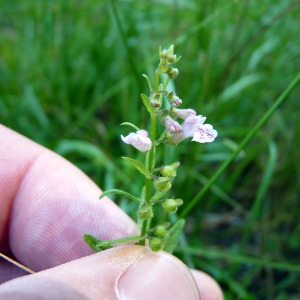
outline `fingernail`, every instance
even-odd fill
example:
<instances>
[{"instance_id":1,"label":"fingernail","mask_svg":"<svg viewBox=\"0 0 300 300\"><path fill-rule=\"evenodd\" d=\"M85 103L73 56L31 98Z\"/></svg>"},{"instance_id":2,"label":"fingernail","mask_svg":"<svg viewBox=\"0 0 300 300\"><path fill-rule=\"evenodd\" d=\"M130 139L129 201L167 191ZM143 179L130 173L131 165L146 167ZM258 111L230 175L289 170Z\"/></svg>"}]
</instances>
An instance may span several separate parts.
<instances>
[{"instance_id":1,"label":"fingernail","mask_svg":"<svg viewBox=\"0 0 300 300\"><path fill-rule=\"evenodd\" d=\"M170 299L174 300L179 299L187 299L191 300L196 299L200 299L198 288L189 270L181 261L167 253L163 252L155 253L149 250L145 252L145 255L133 265L124 272L119 279L117 289L118 299L127 300L144 299L142 300L153 299Z\"/></svg>"}]
</instances>

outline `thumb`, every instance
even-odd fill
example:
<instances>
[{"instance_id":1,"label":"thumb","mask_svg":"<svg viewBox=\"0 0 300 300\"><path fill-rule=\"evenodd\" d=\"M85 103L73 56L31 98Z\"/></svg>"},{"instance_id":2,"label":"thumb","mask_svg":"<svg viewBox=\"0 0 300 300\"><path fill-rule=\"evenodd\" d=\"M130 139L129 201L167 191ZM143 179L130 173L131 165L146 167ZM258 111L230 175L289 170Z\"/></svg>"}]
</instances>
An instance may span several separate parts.
<instances>
[{"instance_id":1,"label":"thumb","mask_svg":"<svg viewBox=\"0 0 300 300\"><path fill-rule=\"evenodd\" d=\"M131 299L129 300L141 299L145 300L150 299L200 299L198 288L190 271L182 262L173 256L165 252L161 252L155 253L145 247L139 246L122 246L91 255L41 272L16 279L3 284L0 288L0 299L42 299L76 299Z\"/></svg>"}]
</instances>

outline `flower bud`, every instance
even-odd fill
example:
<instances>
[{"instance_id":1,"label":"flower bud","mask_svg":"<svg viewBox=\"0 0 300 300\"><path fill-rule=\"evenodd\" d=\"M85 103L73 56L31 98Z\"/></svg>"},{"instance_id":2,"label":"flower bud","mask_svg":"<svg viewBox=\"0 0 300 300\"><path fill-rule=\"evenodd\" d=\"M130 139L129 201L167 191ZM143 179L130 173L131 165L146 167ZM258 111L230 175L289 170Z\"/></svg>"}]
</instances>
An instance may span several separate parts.
<instances>
[{"instance_id":1,"label":"flower bud","mask_svg":"<svg viewBox=\"0 0 300 300\"><path fill-rule=\"evenodd\" d=\"M172 45L168 48L170 49L164 49L164 50L160 52L160 59L166 63L167 63L171 64L176 62L177 57L176 56L174 53L174 45Z\"/></svg>"},{"instance_id":2,"label":"flower bud","mask_svg":"<svg viewBox=\"0 0 300 300\"><path fill-rule=\"evenodd\" d=\"M174 79L178 76L179 72L180 71L176 68L172 68L171 70L167 72L167 74L170 79Z\"/></svg>"},{"instance_id":3,"label":"flower bud","mask_svg":"<svg viewBox=\"0 0 300 300\"><path fill-rule=\"evenodd\" d=\"M196 116L196 112L192 109L179 109L173 108L170 115L173 117L175 117L185 120L187 117L192 116Z\"/></svg>"},{"instance_id":4,"label":"flower bud","mask_svg":"<svg viewBox=\"0 0 300 300\"><path fill-rule=\"evenodd\" d=\"M167 177L158 177L154 179L154 185L157 191L161 192L166 191L171 188L171 183L169 178Z\"/></svg>"},{"instance_id":5,"label":"flower bud","mask_svg":"<svg viewBox=\"0 0 300 300\"><path fill-rule=\"evenodd\" d=\"M139 208L137 213L140 220L145 220L149 219L153 217L153 213L152 209L150 205L144 205Z\"/></svg>"},{"instance_id":6,"label":"flower bud","mask_svg":"<svg viewBox=\"0 0 300 300\"><path fill-rule=\"evenodd\" d=\"M162 204L163 209L167 212L171 213L175 213L177 211L178 207L182 205L183 204L183 200L181 199L166 199Z\"/></svg>"},{"instance_id":7,"label":"flower bud","mask_svg":"<svg viewBox=\"0 0 300 300\"><path fill-rule=\"evenodd\" d=\"M176 175L177 168L178 168L180 164L179 162L176 162L172 164L167 166L164 166L161 171L161 174L166 177L175 177Z\"/></svg>"},{"instance_id":8,"label":"flower bud","mask_svg":"<svg viewBox=\"0 0 300 300\"><path fill-rule=\"evenodd\" d=\"M160 57L162 60L166 60L168 56L168 50L165 49L160 52Z\"/></svg>"},{"instance_id":9,"label":"flower bud","mask_svg":"<svg viewBox=\"0 0 300 300\"><path fill-rule=\"evenodd\" d=\"M153 229L155 235L159 237L165 237L167 235L168 231L168 229L167 229L169 225L168 221L167 223L162 224L155 227L154 230Z\"/></svg>"},{"instance_id":10,"label":"flower bud","mask_svg":"<svg viewBox=\"0 0 300 300\"><path fill-rule=\"evenodd\" d=\"M156 237L152 237L149 242L149 245L152 251L156 252L162 250L164 246L164 242L162 238Z\"/></svg>"},{"instance_id":11,"label":"flower bud","mask_svg":"<svg viewBox=\"0 0 300 300\"><path fill-rule=\"evenodd\" d=\"M171 45L167 51L167 59L170 64L171 62L171 64L176 62L176 55L174 53L174 45Z\"/></svg>"},{"instance_id":12,"label":"flower bud","mask_svg":"<svg viewBox=\"0 0 300 300\"><path fill-rule=\"evenodd\" d=\"M169 92L167 95L167 98L169 102L172 106L173 107L177 107L181 105L182 104L182 100L173 92Z\"/></svg>"},{"instance_id":13,"label":"flower bud","mask_svg":"<svg viewBox=\"0 0 300 300\"><path fill-rule=\"evenodd\" d=\"M167 58L169 63L172 64L176 62L177 58L176 54L169 54Z\"/></svg>"}]
</instances>

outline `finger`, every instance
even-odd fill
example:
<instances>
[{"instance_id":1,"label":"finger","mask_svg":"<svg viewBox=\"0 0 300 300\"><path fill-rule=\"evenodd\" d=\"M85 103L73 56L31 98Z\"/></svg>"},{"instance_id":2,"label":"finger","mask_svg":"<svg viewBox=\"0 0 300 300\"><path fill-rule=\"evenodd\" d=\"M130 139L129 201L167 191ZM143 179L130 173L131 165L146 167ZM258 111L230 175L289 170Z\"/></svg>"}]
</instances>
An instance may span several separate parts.
<instances>
[{"instance_id":1,"label":"finger","mask_svg":"<svg viewBox=\"0 0 300 300\"><path fill-rule=\"evenodd\" d=\"M85 243L82 237L84 233L90 233L102 239L114 239L138 233L136 224L110 200L106 198L99 200L100 190L90 179L74 166L56 154L36 144L14 132L0 125L0 207L1 214L0 223L0 242L1 252L9 247L17 259L26 266L36 271L51 267L89 254L93 252Z\"/></svg>"},{"instance_id":2,"label":"finger","mask_svg":"<svg viewBox=\"0 0 300 300\"><path fill-rule=\"evenodd\" d=\"M173 256L164 252L155 253L145 247L137 246L123 246L108 250L44 271L17 279L4 284L0 288L0 297L7 298L17 295L22 295L22 299L37 298L42 295L47 299L70 299L69 294L76 299L82 297L82 299L129 299L133 300L138 299L148 300L157 299L187 299L191 300L196 299L200 299L198 288L190 271L183 263Z\"/></svg>"},{"instance_id":3,"label":"finger","mask_svg":"<svg viewBox=\"0 0 300 300\"><path fill-rule=\"evenodd\" d=\"M200 292L201 300L222 300L224 299L222 291L220 287L216 281L206 273L196 270L192 270L192 273L194 277Z\"/></svg>"}]
</instances>

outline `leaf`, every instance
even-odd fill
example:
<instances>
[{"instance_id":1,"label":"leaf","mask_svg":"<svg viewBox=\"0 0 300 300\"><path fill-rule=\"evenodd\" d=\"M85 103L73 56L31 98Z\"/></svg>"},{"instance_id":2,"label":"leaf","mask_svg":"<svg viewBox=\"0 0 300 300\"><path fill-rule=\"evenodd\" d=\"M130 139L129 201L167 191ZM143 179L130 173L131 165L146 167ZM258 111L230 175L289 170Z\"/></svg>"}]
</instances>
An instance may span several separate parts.
<instances>
[{"instance_id":1,"label":"leaf","mask_svg":"<svg viewBox=\"0 0 300 300\"><path fill-rule=\"evenodd\" d=\"M155 113L155 109L150 105L150 100L147 95L146 95L142 93L141 92L141 97L146 108L150 114L154 114Z\"/></svg>"},{"instance_id":2,"label":"leaf","mask_svg":"<svg viewBox=\"0 0 300 300\"><path fill-rule=\"evenodd\" d=\"M152 86L149 78L146 74L142 74L142 75L146 80L148 84L149 90L151 91L152 90Z\"/></svg>"},{"instance_id":3,"label":"leaf","mask_svg":"<svg viewBox=\"0 0 300 300\"><path fill-rule=\"evenodd\" d=\"M185 225L185 219L179 219L174 223L170 229L169 228L168 234L165 239L165 245L163 250L172 254L175 249L179 240L181 234Z\"/></svg>"},{"instance_id":4,"label":"leaf","mask_svg":"<svg viewBox=\"0 0 300 300\"><path fill-rule=\"evenodd\" d=\"M136 197L131 194L121 190L117 189L110 189L104 192L100 195L99 199L101 199L105 196L109 194L119 194L124 196L132 200L136 201L140 203L142 203L142 200Z\"/></svg>"},{"instance_id":5,"label":"leaf","mask_svg":"<svg viewBox=\"0 0 300 300\"><path fill-rule=\"evenodd\" d=\"M97 247L97 244L102 241L89 234L84 234L84 236L83 236L85 241L94 251L99 252L103 250L99 247Z\"/></svg>"},{"instance_id":6,"label":"leaf","mask_svg":"<svg viewBox=\"0 0 300 300\"><path fill-rule=\"evenodd\" d=\"M148 178L152 177L151 176L151 172L140 162L136 160L126 157L121 157L125 160L131 163L137 170Z\"/></svg>"},{"instance_id":7,"label":"leaf","mask_svg":"<svg viewBox=\"0 0 300 300\"><path fill-rule=\"evenodd\" d=\"M125 122L121 123L121 126L126 125L131 127L137 131L140 130L138 127L133 124L129 122Z\"/></svg>"}]
</instances>

